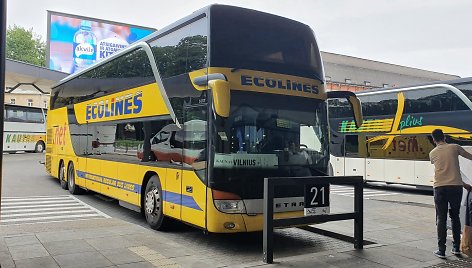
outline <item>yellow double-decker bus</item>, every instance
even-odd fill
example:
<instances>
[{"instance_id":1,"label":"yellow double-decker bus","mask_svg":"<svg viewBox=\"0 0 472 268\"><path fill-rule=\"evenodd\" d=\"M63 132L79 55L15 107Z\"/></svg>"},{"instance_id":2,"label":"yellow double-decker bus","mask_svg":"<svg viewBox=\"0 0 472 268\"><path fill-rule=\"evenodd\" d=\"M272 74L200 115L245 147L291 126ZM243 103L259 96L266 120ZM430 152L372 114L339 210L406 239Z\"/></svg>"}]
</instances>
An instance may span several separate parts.
<instances>
[{"instance_id":1,"label":"yellow double-decker bus","mask_svg":"<svg viewBox=\"0 0 472 268\"><path fill-rule=\"evenodd\" d=\"M182 19L81 72L67 77L52 89L47 131L46 169L53 176L59 178L61 186L75 194L87 189L119 200L122 205L142 212L150 226L155 229L162 229L168 226L172 218L211 232L248 232L262 229L263 178L274 176L306 176L326 174L329 160L327 110L321 57L313 32L307 25L282 17L247 9L214 4ZM286 187L275 192L276 218L303 214L303 189ZM360 104L353 99L353 105Z\"/></svg>"}]
</instances>

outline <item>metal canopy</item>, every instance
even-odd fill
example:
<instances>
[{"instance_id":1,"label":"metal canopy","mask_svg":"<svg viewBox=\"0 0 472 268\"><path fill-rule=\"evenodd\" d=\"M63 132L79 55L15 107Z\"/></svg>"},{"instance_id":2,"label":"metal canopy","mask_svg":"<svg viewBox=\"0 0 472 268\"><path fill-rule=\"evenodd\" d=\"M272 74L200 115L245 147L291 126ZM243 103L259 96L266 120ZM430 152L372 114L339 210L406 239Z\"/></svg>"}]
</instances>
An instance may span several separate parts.
<instances>
[{"instance_id":1,"label":"metal canopy","mask_svg":"<svg viewBox=\"0 0 472 268\"><path fill-rule=\"evenodd\" d=\"M49 94L51 91L51 87L69 74L51 70L47 68L34 65L14 60L6 59L5 86L5 93L13 93L17 88L38 90L42 94Z\"/></svg>"}]
</instances>

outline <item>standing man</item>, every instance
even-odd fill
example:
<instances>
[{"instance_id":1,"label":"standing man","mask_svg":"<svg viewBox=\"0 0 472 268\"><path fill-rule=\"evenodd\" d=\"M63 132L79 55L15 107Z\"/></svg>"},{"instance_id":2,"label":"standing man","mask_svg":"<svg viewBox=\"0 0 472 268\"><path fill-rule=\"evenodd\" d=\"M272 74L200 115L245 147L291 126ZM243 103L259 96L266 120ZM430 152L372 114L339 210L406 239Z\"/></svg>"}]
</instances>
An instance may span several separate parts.
<instances>
[{"instance_id":1,"label":"standing man","mask_svg":"<svg viewBox=\"0 0 472 268\"><path fill-rule=\"evenodd\" d=\"M436 218L438 242L438 250L433 253L440 258L445 258L447 226L446 225L448 205L451 207L449 211L452 224L453 240L453 246L450 252L456 255L460 255L460 244L461 226L459 214L463 191L462 186L468 191L472 190L470 185L463 183L460 172L459 159L459 155L468 159L472 160L472 154L468 153L464 148L456 144L447 144L443 133L441 129L436 129L432 132L433 140L436 146L429 154L431 162L435 167L434 186L434 197L436 212Z\"/></svg>"}]
</instances>

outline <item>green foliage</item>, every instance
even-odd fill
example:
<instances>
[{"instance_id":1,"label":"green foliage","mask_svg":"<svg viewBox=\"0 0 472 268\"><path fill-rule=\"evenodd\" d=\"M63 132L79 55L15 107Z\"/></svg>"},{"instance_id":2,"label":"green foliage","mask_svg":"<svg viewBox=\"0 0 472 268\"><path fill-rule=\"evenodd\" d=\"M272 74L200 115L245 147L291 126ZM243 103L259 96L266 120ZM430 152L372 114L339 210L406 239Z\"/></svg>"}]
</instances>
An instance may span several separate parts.
<instances>
[{"instance_id":1,"label":"green foliage","mask_svg":"<svg viewBox=\"0 0 472 268\"><path fill-rule=\"evenodd\" d=\"M152 48L159 72L162 77L165 78L185 73L203 68L206 64L207 57L207 40L206 36L197 35L195 36L189 36L181 39L177 45L160 47L156 46Z\"/></svg>"},{"instance_id":2,"label":"green foliage","mask_svg":"<svg viewBox=\"0 0 472 268\"><path fill-rule=\"evenodd\" d=\"M46 44L41 40L41 36L34 33L32 28L28 30L20 26L14 25L13 27L9 26L6 35L7 39L6 46L6 57L10 59L21 61L40 66L46 66L46 60L45 55Z\"/></svg>"}]
</instances>

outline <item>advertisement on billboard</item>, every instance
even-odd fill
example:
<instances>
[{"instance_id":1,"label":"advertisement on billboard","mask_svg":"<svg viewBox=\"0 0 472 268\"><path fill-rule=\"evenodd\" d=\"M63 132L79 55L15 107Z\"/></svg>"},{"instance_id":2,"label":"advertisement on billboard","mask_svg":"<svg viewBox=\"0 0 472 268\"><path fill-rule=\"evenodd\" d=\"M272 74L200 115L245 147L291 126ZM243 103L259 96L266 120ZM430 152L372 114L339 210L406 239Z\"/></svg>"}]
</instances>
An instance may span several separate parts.
<instances>
[{"instance_id":1,"label":"advertisement on billboard","mask_svg":"<svg viewBox=\"0 0 472 268\"><path fill-rule=\"evenodd\" d=\"M68 73L75 73L103 59L117 51L156 31L156 29L114 22L63 13L48 11L48 17L47 60L50 69Z\"/></svg>"}]
</instances>

